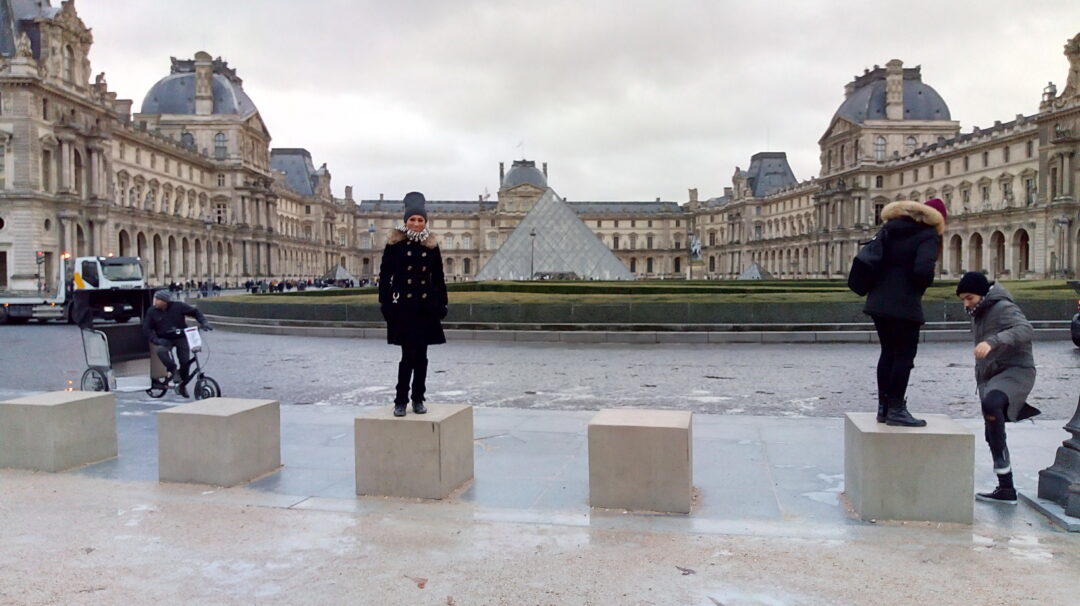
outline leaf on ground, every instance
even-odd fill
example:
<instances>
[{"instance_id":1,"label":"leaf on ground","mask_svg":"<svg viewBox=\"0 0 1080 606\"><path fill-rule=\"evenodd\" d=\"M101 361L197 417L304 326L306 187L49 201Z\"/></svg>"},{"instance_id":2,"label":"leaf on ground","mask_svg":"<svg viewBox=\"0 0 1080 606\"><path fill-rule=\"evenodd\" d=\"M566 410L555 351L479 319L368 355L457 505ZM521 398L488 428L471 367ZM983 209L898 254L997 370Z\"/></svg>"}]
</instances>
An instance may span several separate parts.
<instances>
[{"instance_id":1,"label":"leaf on ground","mask_svg":"<svg viewBox=\"0 0 1080 606\"><path fill-rule=\"evenodd\" d=\"M692 574L696 574L696 571L688 568L681 567L676 565L675 567L681 572L683 576L691 575Z\"/></svg>"},{"instance_id":2,"label":"leaf on ground","mask_svg":"<svg viewBox=\"0 0 1080 606\"><path fill-rule=\"evenodd\" d=\"M447 596L446 601L446 605L449 606L455 606L455 602L453 597L451 596Z\"/></svg>"},{"instance_id":3,"label":"leaf on ground","mask_svg":"<svg viewBox=\"0 0 1080 606\"><path fill-rule=\"evenodd\" d=\"M723 606L725 605L721 602L710 596L709 598L713 603L716 606Z\"/></svg>"},{"instance_id":4,"label":"leaf on ground","mask_svg":"<svg viewBox=\"0 0 1080 606\"><path fill-rule=\"evenodd\" d=\"M424 578L420 578L408 576L409 575L403 575L408 579L416 583L419 589L423 589L427 583L428 579Z\"/></svg>"}]
</instances>

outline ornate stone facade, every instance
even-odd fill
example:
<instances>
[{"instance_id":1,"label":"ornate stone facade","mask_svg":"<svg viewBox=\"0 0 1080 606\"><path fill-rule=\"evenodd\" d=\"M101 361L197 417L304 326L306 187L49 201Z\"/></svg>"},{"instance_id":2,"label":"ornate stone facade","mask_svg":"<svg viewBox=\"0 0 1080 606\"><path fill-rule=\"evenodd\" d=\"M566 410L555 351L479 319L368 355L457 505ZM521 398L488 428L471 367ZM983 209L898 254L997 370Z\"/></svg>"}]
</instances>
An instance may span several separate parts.
<instances>
[{"instance_id":1,"label":"ornate stone facade","mask_svg":"<svg viewBox=\"0 0 1080 606\"><path fill-rule=\"evenodd\" d=\"M233 67L201 51L191 59L172 59L170 72L148 92L139 112L109 89L103 72L92 79L88 55L93 38L69 0L54 8L47 2L12 3L0 28L0 290L35 290L42 275L53 275L63 253L140 255L151 283L209 280L234 283L251 278L315 278L339 263L361 279L375 276L388 230L401 222L401 202L382 199L354 202L350 186L342 200L331 195L331 175L325 165L317 169L304 149L270 149L270 133ZM939 95L922 81L922 71L895 60L860 75L845 87L845 98L820 140L821 177L796 181L783 153L755 153L747 170L737 169L723 195L700 201L694 189L685 203L567 201L593 231L638 278L734 278L754 262L777 277L842 277L861 240L868 239L878 225L881 206L893 200L941 197L951 209L940 269L944 277L983 268L996 278L1074 277L1080 269L1080 208L1076 193L1080 144L1080 34L1065 46L1070 69L1060 94L1052 83L1044 91L1039 113L962 134ZM500 172L497 200L429 201L429 220L441 235L449 280L472 280L547 188L548 168L521 159ZM702 263L687 263L691 239L702 244ZM45 251L45 265L36 265L35 251Z\"/></svg>"}]
</instances>

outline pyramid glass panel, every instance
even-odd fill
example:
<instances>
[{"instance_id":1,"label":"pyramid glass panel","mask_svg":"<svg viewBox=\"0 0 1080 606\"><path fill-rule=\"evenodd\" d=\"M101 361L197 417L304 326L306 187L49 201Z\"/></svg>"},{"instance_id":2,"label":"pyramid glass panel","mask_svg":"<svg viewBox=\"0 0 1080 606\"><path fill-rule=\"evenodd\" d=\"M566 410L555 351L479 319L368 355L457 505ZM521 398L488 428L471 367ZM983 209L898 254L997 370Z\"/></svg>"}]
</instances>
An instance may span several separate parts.
<instances>
[{"instance_id":1,"label":"pyramid glass panel","mask_svg":"<svg viewBox=\"0 0 1080 606\"><path fill-rule=\"evenodd\" d=\"M634 276L624 264L612 253L602 241L552 189L548 189L477 275L476 280L526 280L540 276L558 279L602 280L633 280Z\"/></svg>"}]
</instances>

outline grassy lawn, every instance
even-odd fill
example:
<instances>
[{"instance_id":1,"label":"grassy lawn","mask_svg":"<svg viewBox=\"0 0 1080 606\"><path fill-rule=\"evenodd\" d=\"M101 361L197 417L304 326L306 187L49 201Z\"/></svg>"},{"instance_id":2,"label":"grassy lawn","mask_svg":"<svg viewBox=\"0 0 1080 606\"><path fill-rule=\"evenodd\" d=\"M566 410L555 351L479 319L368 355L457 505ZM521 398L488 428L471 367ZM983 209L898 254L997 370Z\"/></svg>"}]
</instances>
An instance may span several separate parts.
<instances>
[{"instance_id":1,"label":"grassy lawn","mask_svg":"<svg viewBox=\"0 0 1080 606\"><path fill-rule=\"evenodd\" d=\"M582 282L529 282L463 283L450 286L449 299L452 304L524 304L549 303L573 304L693 302L700 303L834 302L862 300L848 290L844 282L835 280L737 282L733 281L685 282L660 281L624 283ZM377 304L377 292L371 288L227 297L220 300L241 302L311 304ZM1019 300L1056 299L1077 299L1077 293L1062 280L1001 282ZM927 291L925 300L955 300L955 280L936 285Z\"/></svg>"}]
</instances>

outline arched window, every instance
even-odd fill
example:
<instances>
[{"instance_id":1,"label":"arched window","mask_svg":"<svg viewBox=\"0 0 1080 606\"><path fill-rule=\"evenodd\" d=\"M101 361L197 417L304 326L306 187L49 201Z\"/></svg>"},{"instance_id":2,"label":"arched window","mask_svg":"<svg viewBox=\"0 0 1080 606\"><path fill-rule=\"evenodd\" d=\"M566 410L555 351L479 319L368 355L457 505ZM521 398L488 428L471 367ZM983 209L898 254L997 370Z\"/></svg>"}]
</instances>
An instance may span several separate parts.
<instances>
[{"instance_id":1,"label":"arched window","mask_svg":"<svg viewBox=\"0 0 1080 606\"><path fill-rule=\"evenodd\" d=\"M74 83L74 62L75 64L74 51L70 45L65 45L63 52L63 77L66 83Z\"/></svg>"},{"instance_id":2,"label":"arched window","mask_svg":"<svg viewBox=\"0 0 1080 606\"><path fill-rule=\"evenodd\" d=\"M912 136L908 136L905 141L905 155L909 155L914 152L917 142L916 138Z\"/></svg>"},{"instance_id":3,"label":"arched window","mask_svg":"<svg viewBox=\"0 0 1080 606\"><path fill-rule=\"evenodd\" d=\"M884 161L886 158L886 139L882 136L877 136L874 141L874 156L876 161Z\"/></svg>"},{"instance_id":4,"label":"arched window","mask_svg":"<svg viewBox=\"0 0 1080 606\"><path fill-rule=\"evenodd\" d=\"M214 157L217 159L225 159L227 155L227 139L224 133L218 132L214 137Z\"/></svg>"},{"instance_id":5,"label":"arched window","mask_svg":"<svg viewBox=\"0 0 1080 606\"><path fill-rule=\"evenodd\" d=\"M193 134L189 132L184 132L181 136L181 144L185 147L189 148L194 149L195 145L194 138Z\"/></svg>"},{"instance_id":6,"label":"arched window","mask_svg":"<svg viewBox=\"0 0 1080 606\"><path fill-rule=\"evenodd\" d=\"M465 258L463 261L463 274L467 276L471 274L471 259Z\"/></svg>"}]
</instances>

